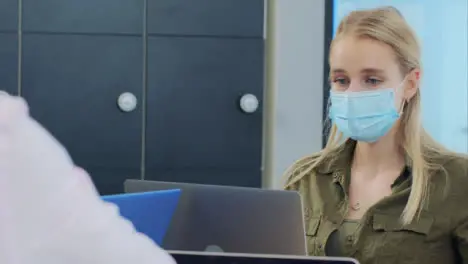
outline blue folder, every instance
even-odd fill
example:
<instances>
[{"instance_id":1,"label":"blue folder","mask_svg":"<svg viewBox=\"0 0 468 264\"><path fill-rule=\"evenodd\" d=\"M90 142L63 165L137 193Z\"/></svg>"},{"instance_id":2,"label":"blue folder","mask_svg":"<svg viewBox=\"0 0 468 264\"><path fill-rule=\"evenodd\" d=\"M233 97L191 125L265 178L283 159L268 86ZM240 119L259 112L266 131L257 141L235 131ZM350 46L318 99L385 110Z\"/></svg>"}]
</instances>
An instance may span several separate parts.
<instances>
[{"instance_id":1,"label":"blue folder","mask_svg":"<svg viewBox=\"0 0 468 264\"><path fill-rule=\"evenodd\" d=\"M102 200L116 204L119 207L121 216L132 222L136 230L146 235L161 246L165 235L169 227L172 218L178 203L181 191L177 189L172 190L154 191L149 192L122 194L102 196Z\"/></svg>"}]
</instances>

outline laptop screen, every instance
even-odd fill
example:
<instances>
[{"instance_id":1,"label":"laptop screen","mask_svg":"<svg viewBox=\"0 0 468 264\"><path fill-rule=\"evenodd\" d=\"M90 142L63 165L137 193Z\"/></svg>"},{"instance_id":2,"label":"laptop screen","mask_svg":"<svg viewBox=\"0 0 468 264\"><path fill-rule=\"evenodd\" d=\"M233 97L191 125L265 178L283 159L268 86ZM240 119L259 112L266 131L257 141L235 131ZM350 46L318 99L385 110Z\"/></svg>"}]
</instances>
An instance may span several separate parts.
<instances>
[{"instance_id":1,"label":"laptop screen","mask_svg":"<svg viewBox=\"0 0 468 264\"><path fill-rule=\"evenodd\" d=\"M219 253L221 254L188 253L187 252L181 253L176 253L172 252L171 254L178 264L358 264L354 259L318 257L302 257L259 255L227 254Z\"/></svg>"}]
</instances>

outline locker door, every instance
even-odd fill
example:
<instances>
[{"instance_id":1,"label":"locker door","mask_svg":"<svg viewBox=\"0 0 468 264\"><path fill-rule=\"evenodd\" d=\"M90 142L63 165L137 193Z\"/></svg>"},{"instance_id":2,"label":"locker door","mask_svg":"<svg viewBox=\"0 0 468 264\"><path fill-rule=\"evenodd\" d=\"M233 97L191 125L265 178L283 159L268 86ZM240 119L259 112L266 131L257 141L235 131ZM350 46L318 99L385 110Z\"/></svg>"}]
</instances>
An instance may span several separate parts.
<instances>
[{"instance_id":1,"label":"locker door","mask_svg":"<svg viewBox=\"0 0 468 264\"><path fill-rule=\"evenodd\" d=\"M142 88L142 39L138 37L25 34L23 38L23 73L22 92L30 105L31 113L65 145L78 165L82 166L90 172L99 190L103 193L121 192L123 181L127 178L136 178L140 177L142 120L142 110L140 105L134 112L121 112L117 105L118 96L124 92L131 92L141 100Z\"/></svg>"},{"instance_id":2,"label":"locker door","mask_svg":"<svg viewBox=\"0 0 468 264\"><path fill-rule=\"evenodd\" d=\"M249 39L188 37L166 37L150 36L148 44L148 85L146 139L146 179L260 187L261 183L262 121L262 112L261 105L256 112L249 114L242 112L239 107L239 100L243 94L252 94L260 100L263 96L263 38Z\"/></svg>"}]
</instances>

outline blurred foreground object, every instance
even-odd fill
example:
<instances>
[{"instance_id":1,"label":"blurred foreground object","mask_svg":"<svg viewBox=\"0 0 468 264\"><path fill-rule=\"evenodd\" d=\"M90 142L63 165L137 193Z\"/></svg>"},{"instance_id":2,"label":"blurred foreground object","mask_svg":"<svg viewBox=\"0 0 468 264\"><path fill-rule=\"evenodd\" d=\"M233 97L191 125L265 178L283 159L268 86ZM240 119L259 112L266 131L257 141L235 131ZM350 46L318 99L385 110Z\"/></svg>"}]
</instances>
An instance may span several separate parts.
<instances>
[{"instance_id":1,"label":"blurred foreground object","mask_svg":"<svg viewBox=\"0 0 468 264\"><path fill-rule=\"evenodd\" d=\"M170 264L175 263L170 256L144 235L137 233L131 224L120 217L116 207L101 200L88 175L84 170L76 167L64 147L47 132L43 127L30 117L26 102L22 98L11 96L2 92L0 96L0 243L0 263L5 264L95 264L110 263L114 264L147 263Z\"/></svg>"}]
</instances>

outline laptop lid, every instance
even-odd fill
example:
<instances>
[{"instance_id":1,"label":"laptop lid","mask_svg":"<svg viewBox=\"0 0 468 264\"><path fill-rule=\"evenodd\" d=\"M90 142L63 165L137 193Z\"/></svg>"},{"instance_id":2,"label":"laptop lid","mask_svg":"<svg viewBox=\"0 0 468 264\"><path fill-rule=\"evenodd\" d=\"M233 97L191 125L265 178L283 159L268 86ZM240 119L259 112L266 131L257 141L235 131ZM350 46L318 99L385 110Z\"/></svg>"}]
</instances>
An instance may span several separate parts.
<instances>
[{"instance_id":1,"label":"laptop lid","mask_svg":"<svg viewBox=\"0 0 468 264\"><path fill-rule=\"evenodd\" d=\"M138 232L145 234L159 245L162 245L163 239L168 229L179 200L181 191L177 189L175 190L170 190L125 194L121 194L104 196L100 197L105 201L113 203L118 206L120 215L130 221Z\"/></svg>"},{"instance_id":2,"label":"laptop lid","mask_svg":"<svg viewBox=\"0 0 468 264\"><path fill-rule=\"evenodd\" d=\"M359 264L357 260L349 258L323 257L290 256L280 255L270 255L248 254L224 253L201 252L168 251L170 253L178 264Z\"/></svg>"},{"instance_id":3,"label":"laptop lid","mask_svg":"<svg viewBox=\"0 0 468 264\"><path fill-rule=\"evenodd\" d=\"M201 251L247 253L300 255L307 255L301 199L297 192L238 187L206 185L135 180L126 180L125 185L125 192L139 192L152 190L181 189L180 201L162 246L168 250Z\"/></svg>"}]
</instances>

